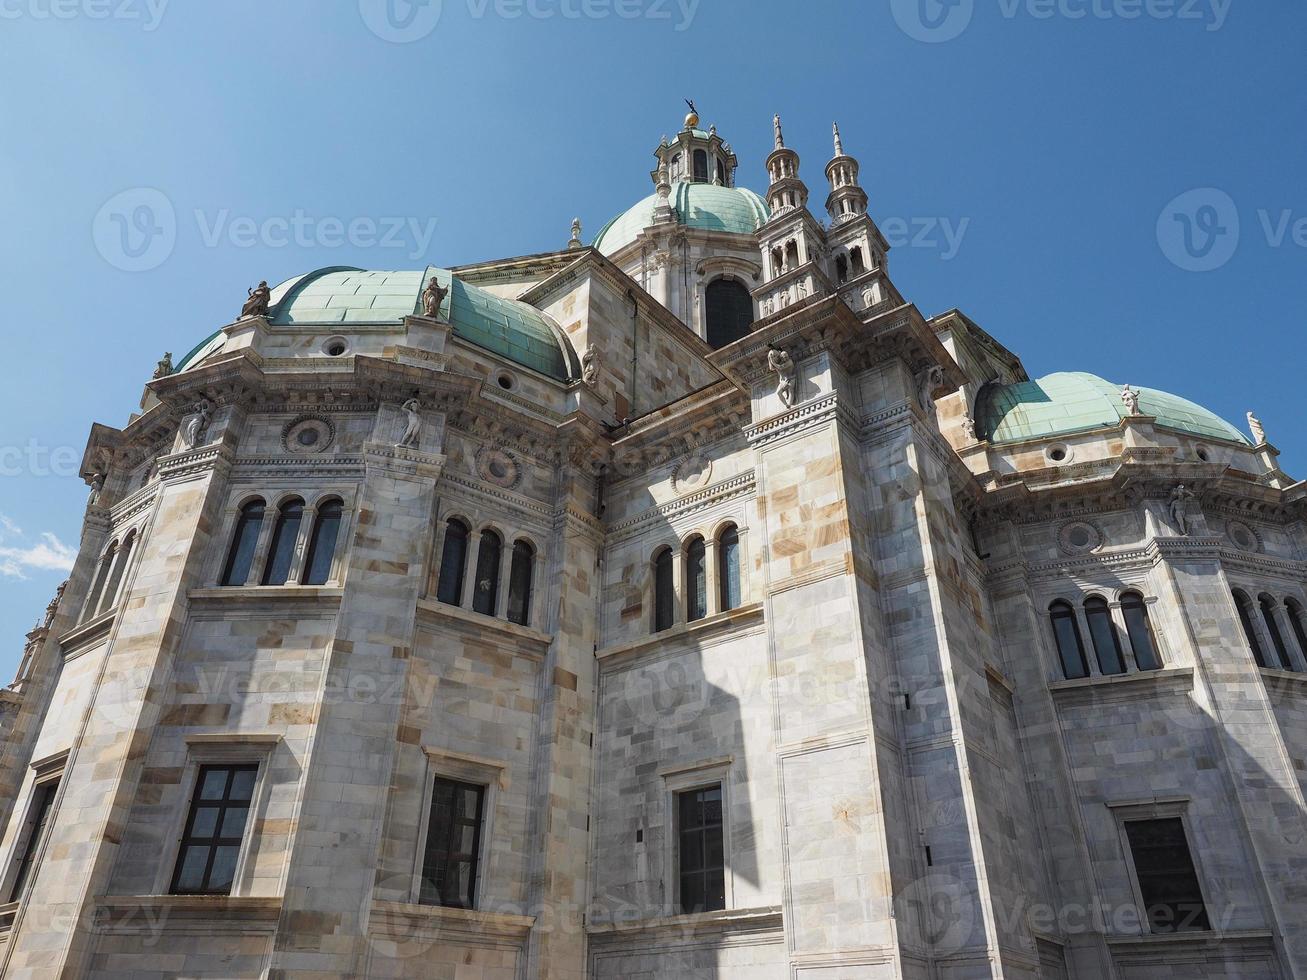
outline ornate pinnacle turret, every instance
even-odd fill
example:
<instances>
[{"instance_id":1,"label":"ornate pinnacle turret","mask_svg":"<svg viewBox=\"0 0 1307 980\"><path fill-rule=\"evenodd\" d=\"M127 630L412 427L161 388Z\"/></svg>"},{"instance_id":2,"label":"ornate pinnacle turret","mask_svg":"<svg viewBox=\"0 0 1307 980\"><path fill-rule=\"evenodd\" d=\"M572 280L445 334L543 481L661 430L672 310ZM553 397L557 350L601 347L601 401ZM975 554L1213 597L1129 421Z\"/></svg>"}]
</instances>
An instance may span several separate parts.
<instances>
[{"instance_id":1,"label":"ornate pinnacle turret","mask_svg":"<svg viewBox=\"0 0 1307 980\"><path fill-rule=\"evenodd\" d=\"M768 203L773 215L795 208L806 208L809 190L799 177L799 156L795 151L786 147L780 117L778 113L773 119L775 148L766 161L770 182L768 193Z\"/></svg>"},{"instance_id":2,"label":"ornate pinnacle turret","mask_svg":"<svg viewBox=\"0 0 1307 980\"><path fill-rule=\"evenodd\" d=\"M831 189L826 206L832 221L838 223L866 213L868 200L866 193L859 185L859 165L857 160L845 153L838 126L837 122L833 125L834 157L827 166L826 173Z\"/></svg>"},{"instance_id":3,"label":"ornate pinnacle turret","mask_svg":"<svg viewBox=\"0 0 1307 980\"><path fill-rule=\"evenodd\" d=\"M779 114L776 114L773 121L774 129L775 149L783 149L785 146L782 129L781 118Z\"/></svg>"},{"instance_id":4,"label":"ornate pinnacle turret","mask_svg":"<svg viewBox=\"0 0 1307 980\"><path fill-rule=\"evenodd\" d=\"M582 236L582 224L580 218L578 217L573 219L571 233L571 238L568 244L568 249L579 249L583 247Z\"/></svg>"},{"instance_id":5,"label":"ornate pinnacle turret","mask_svg":"<svg viewBox=\"0 0 1307 980\"><path fill-rule=\"evenodd\" d=\"M843 156L844 152L837 121L833 125L834 149L835 157Z\"/></svg>"}]
</instances>

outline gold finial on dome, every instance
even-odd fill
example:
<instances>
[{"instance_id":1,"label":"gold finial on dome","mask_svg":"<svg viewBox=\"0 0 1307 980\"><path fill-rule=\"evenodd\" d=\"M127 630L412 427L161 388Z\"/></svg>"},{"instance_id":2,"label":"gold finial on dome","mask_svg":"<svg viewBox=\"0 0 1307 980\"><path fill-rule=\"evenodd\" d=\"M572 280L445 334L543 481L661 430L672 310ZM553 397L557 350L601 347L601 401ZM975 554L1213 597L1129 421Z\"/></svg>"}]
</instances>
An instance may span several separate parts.
<instances>
[{"instance_id":1,"label":"gold finial on dome","mask_svg":"<svg viewBox=\"0 0 1307 980\"><path fill-rule=\"evenodd\" d=\"M700 118L693 100L685 99L690 111L685 118L685 127L687 130L697 128L700 122Z\"/></svg>"}]
</instances>

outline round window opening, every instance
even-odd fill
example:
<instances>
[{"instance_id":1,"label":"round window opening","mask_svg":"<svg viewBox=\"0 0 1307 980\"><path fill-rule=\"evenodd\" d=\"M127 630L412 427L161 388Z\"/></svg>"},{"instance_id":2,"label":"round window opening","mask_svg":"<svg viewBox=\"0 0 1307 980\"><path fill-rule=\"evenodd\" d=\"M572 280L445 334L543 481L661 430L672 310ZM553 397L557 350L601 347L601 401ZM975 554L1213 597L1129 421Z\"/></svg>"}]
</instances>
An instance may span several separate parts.
<instances>
[{"instance_id":1,"label":"round window opening","mask_svg":"<svg viewBox=\"0 0 1307 980\"><path fill-rule=\"evenodd\" d=\"M1058 463L1066 461L1069 456L1069 450L1064 446L1053 446L1047 452L1047 457L1050 461Z\"/></svg>"},{"instance_id":2,"label":"round window opening","mask_svg":"<svg viewBox=\"0 0 1307 980\"><path fill-rule=\"evenodd\" d=\"M497 379L497 383L502 389L511 391L514 387L514 382L511 376L507 374L500 374Z\"/></svg>"},{"instance_id":3,"label":"round window opening","mask_svg":"<svg viewBox=\"0 0 1307 980\"><path fill-rule=\"evenodd\" d=\"M1231 536L1237 545L1243 549L1252 550L1256 548L1257 542L1251 531L1241 524L1233 524L1231 527Z\"/></svg>"},{"instance_id":4,"label":"round window opening","mask_svg":"<svg viewBox=\"0 0 1307 980\"><path fill-rule=\"evenodd\" d=\"M497 479L502 480L508 477L510 472L509 468L501 458L492 458L488 465L489 472Z\"/></svg>"},{"instance_id":5,"label":"round window opening","mask_svg":"<svg viewBox=\"0 0 1307 980\"><path fill-rule=\"evenodd\" d=\"M323 350L328 356L337 357L342 356L348 352L349 348L348 342L344 338L336 337L327 340L323 345Z\"/></svg>"},{"instance_id":6,"label":"round window opening","mask_svg":"<svg viewBox=\"0 0 1307 980\"><path fill-rule=\"evenodd\" d=\"M1210 453L1204 448L1197 448L1196 454L1199 460L1206 462L1210 461Z\"/></svg>"},{"instance_id":7,"label":"round window opening","mask_svg":"<svg viewBox=\"0 0 1307 980\"><path fill-rule=\"evenodd\" d=\"M1087 548L1093 539L1088 529L1082 526L1072 527L1069 533L1068 538L1071 544L1077 548Z\"/></svg>"},{"instance_id":8,"label":"round window opening","mask_svg":"<svg viewBox=\"0 0 1307 980\"><path fill-rule=\"evenodd\" d=\"M298 432L296 437L297 441L301 446L310 447L315 445L321 440L321 434L319 430L315 428L304 428Z\"/></svg>"}]
</instances>

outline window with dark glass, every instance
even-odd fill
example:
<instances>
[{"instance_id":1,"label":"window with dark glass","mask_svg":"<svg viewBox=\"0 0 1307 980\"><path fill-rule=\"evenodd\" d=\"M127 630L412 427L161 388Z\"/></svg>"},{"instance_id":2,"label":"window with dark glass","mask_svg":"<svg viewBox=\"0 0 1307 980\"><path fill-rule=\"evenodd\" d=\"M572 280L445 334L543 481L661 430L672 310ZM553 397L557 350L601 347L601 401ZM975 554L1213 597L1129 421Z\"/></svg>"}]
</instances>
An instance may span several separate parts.
<instances>
[{"instance_id":1,"label":"window with dark glass","mask_svg":"<svg viewBox=\"0 0 1307 980\"><path fill-rule=\"evenodd\" d=\"M101 558L96 574L83 611L82 620L93 618L98 612L107 582L113 566L117 552L117 543L115 540L109 547Z\"/></svg>"},{"instance_id":2,"label":"window with dark glass","mask_svg":"<svg viewBox=\"0 0 1307 980\"><path fill-rule=\"evenodd\" d=\"M724 849L722 790L720 784L710 787L678 794L679 879L681 911L686 914L725 909Z\"/></svg>"},{"instance_id":3,"label":"window with dark glass","mask_svg":"<svg viewBox=\"0 0 1307 980\"><path fill-rule=\"evenodd\" d=\"M304 505L302 500L295 498L285 502L280 507L262 580L263 585L279 586L285 584L289 577L303 516Z\"/></svg>"},{"instance_id":4,"label":"window with dark glass","mask_svg":"<svg viewBox=\"0 0 1307 980\"><path fill-rule=\"evenodd\" d=\"M849 266L847 257L842 254L836 257L836 263L837 281L844 284L849 278Z\"/></svg>"},{"instance_id":5,"label":"window with dark glass","mask_svg":"<svg viewBox=\"0 0 1307 980\"><path fill-rule=\"evenodd\" d=\"M1261 667L1268 667L1272 666L1267 660L1266 655L1262 648L1253 617L1252 603L1248 596L1240 591L1235 591L1233 595L1238 615L1245 638L1253 653L1256 663Z\"/></svg>"},{"instance_id":6,"label":"window with dark glass","mask_svg":"<svg viewBox=\"0 0 1307 980\"><path fill-rule=\"evenodd\" d=\"M244 505L240 511L221 581L223 586L242 586L246 584L250 573L265 514L265 504L263 500L254 500Z\"/></svg>"},{"instance_id":7,"label":"window with dark glass","mask_svg":"<svg viewBox=\"0 0 1307 980\"><path fill-rule=\"evenodd\" d=\"M727 175L725 163L721 158L717 158L716 163L716 172L718 182L723 186L727 185Z\"/></svg>"},{"instance_id":8,"label":"window with dark glass","mask_svg":"<svg viewBox=\"0 0 1307 980\"><path fill-rule=\"evenodd\" d=\"M343 515L343 503L339 500L330 500L319 505L312 532L302 580L305 585L324 585L330 580L335 553Z\"/></svg>"},{"instance_id":9,"label":"window with dark glass","mask_svg":"<svg viewBox=\"0 0 1307 980\"><path fill-rule=\"evenodd\" d=\"M233 886L238 858L248 820L258 766L252 765L207 765L200 768L173 879L172 890L173 894L229 894Z\"/></svg>"},{"instance_id":10,"label":"window with dark glass","mask_svg":"<svg viewBox=\"0 0 1307 980\"><path fill-rule=\"evenodd\" d=\"M707 182L709 179L709 168L708 155L706 151L702 149L696 149L693 154L694 182Z\"/></svg>"},{"instance_id":11,"label":"window with dark glass","mask_svg":"<svg viewBox=\"0 0 1307 980\"><path fill-rule=\"evenodd\" d=\"M674 559L670 549L664 549L654 560L654 628L656 632L668 630L674 625L675 611Z\"/></svg>"},{"instance_id":12,"label":"window with dark glass","mask_svg":"<svg viewBox=\"0 0 1307 980\"><path fill-rule=\"evenodd\" d=\"M1300 652L1307 658L1307 623L1304 619L1304 611L1302 605L1291 599L1286 602L1286 608L1292 628L1298 643Z\"/></svg>"},{"instance_id":13,"label":"window with dark glass","mask_svg":"<svg viewBox=\"0 0 1307 980\"><path fill-rule=\"evenodd\" d=\"M499 584L502 541L494 531L484 530L481 535L479 547L473 596L473 611L486 615L495 615Z\"/></svg>"},{"instance_id":14,"label":"window with dark glass","mask_svg":"<svg viewBox=\"0 0 1307 980\"><path fill-rule=\"evenodd\" d=\"M1162 819L1130 821L1125 824L1143 904L1144 918L1153 933L1169 933L1210 930L1210 923L1182 821L1179 817Z\"/></svg>"},{"instance_id":15,"label":"window with dark glass","mask_svg":"<svg viewBox=\"0 0 1307 980\"><path fill-rule=\"evenodd\" d=\"M475 891L478 869L485 791L484 787L438 778L434 782L418 901L422 904L469 909L474 907Z\"/></svg>"},{"instance_id":16,"label":"window with dark glass","mask_svg":"<svg viewBox=\"0 0 1307 980\"><path fill-rule=\"evenodd\" d=\"M719 583L721 594L721 610L726 611L738 608L742 603L742 595L740 561L740 538L738 529L732 526L725 529L721 534L718 541Z\"/></svg>"},{"instance_id":17,"label":"window with dark glass","mask_svg":"<svg viewBox=\"0 0 1307 980\"><path fill-rule=\"evenodd\" d=\"M1151 623L1144 598L1140 594L1131 592L1123 595L1121 599L1121 608L1126 625L1127 633L1138 666L1141 671L1160 670L1162 665Z\"/></svg>"},{"instance_id":18,"label":"window with dark glass","mask_svg":"<svg viewBox=\"0 0 1307 980\"><path fill-rule=\"evenodd\" d=\"M7 901L16 902L22 900L34 866L37 854L43 844L53 807L53 803L58 787L58 780L41 784L35 788L27 822L27 827L21 854Z\"/></svg>"},{"instance_id":19,"label":"window with dark glass","mask_svg":"<svg viewBox=\"0 0 1307 980\"><path fill-rule=\"evenodd\" d=\"M509 621L518 625L526 626L529 622L532 593L532 582L535 559L535 551L531 544L523 539L514 544L511 562L507 614Z\"/></svg>"},{"instance_id":20,"label":"window with dark glass","mask_svg":"<svg viewBox=\"0 0 1307 980\"><path fill-rule=\"evenodd\" d=\"M1050 617L1057 647L1064 675L1067 679L1077 679L1087 677L1089 673L1087 662L1074 608L1067 602L1059 600L1050 605Z\"/></svg>"},{"instance_id":21,"label":"window with dark glass","mask_svg":"<svg viewBox=\"0 0 1307 980\"><path fill-rule=\"evenodd\" d=\"M707 609L706 545L702 538L695 538L686 549L687 622L695 622L706 617Z\"/></svg>"},{"instance_id":22,"label":"window with dark glass","mask_svg":"<svg viewBox=\"0 0 1307 980\"><path fill-rule=\"evenodd\" d=\"M443 603L456 606L461 604L467 558L470 529L462 522L456 519L451 519L446 526L437 590L437 600Z\"/></svg>"},{"instance_id":23,"label":"window with dark glass","mask_svg":"<svg viewBox=\"0 0 1307 980\"><path fill-rule=\"evenodd\" d=\"M738 280L722 278L714 281L707 286L705 300L706 340L716 350L735 342L748 335L752 327L754 310L752 296L746 287Z\"/></svg>"},{"instance_id":24,"label":"window with dark glass","mask_svg":"<svg viewBox=\"0 0 1307 980\"><path fill-rule=\"evenodd\" d=\"M131 558L136 538L136 532L132 531L125 538L114 561L114 566L100 603L102 611L114 606L118 598L127 567Z\"/></svg>"},{"instance_id":25,"label":"window with dark glass","mask_svg":"<svg viewBox=\"0 0 1307 980\"><path fill-rule=\"evenodd\" d=\"M1092 642L1101 673L1105 675L1124 674L1126 670L1116 628L1112 620L1109 604L1103 598L1095 596L1085 600L1085 611Z\"/></svg>"},{"instance_id":26,"label":"window with dark glass","mask_svg":"<svg viewBox=\"0 0 1307 980\"><path fill-rule=\"evenodd\" d=\"M850 250L852 275L856 276L866 271L866 267L862 247L856 246Z\"/></svg>"},{"instance_id":27,"label":"window with dark glass","mask_svg":"<svg viewBox=\"0 0 1307 980\"><path fill-rule=\"evenodd\" d=\"M1284 670L1292 670L1293 668L1286 644L1278 623L1275 613L1275 601L1271 596L1264 594L1259 597L1259 604L1266 628L1279 662L1276 666Z\"/></svg>"}]
</instances>

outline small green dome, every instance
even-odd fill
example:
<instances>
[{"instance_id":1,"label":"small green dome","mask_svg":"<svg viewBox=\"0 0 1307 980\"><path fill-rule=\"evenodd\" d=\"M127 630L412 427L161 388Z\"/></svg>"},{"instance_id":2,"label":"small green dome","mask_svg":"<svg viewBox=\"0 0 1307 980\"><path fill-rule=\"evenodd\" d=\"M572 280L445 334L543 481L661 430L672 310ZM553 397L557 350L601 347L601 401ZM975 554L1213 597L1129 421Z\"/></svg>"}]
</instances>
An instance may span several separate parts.
<instances>
[{"instance_id":1,"label":"small green dome","mask_svg":"<svg viewBox=\"0 0 1307 980\"><path fill-rule=\"evenodd\" d=\"M1127 413L1120 396L1123 387L1091 374L1079 372L1059 372L1036 380L1009 385L991 385L981 392L976 411L977 435L994 443L1014 442L1069 434L1118 425ZM1158 425L1206 438L1248 443L1247 438L1235 427L1208 410L1179 396L1154 389L1133 386L1140 392L1140 410L1144 415L1156 417Z\"/></svg>"},{"instance_id":2,"label":"small green dome","mask_svg":"<svg viewBox=\"0 0 1307 980\"><path fill-rule=\"evenodd\" d=\"M692 228L752 236L770 216L764 200L748 188L728 187L705 183L681 182L672 184L671 203L682 225ZM658 198L656 193L641 201L608 223L594 240L594 247L605 255L612 255L636 240L640 233L652 225Z\"/></svg>"},{"instance_id":3,"label":"small green dome","mask_svg":"<svg viewBox=\"0 0 1307 980\"><path fill-rule=\"evenodd\" d=\"M370 271L332 266L286 281L272 291L268 318L271 325L337 325L343 333L352 325L395 324L419 311L425 282L433 276L450 291L442 309L456 336L562 382L570 379L576 359L566 338L535 308L491 293L455 278L449 271L430 266L424 271ZM176 371L186 370L221 348L224 338L220 331L204 341L179 362Z\"/></svg>"}]
</instances>

